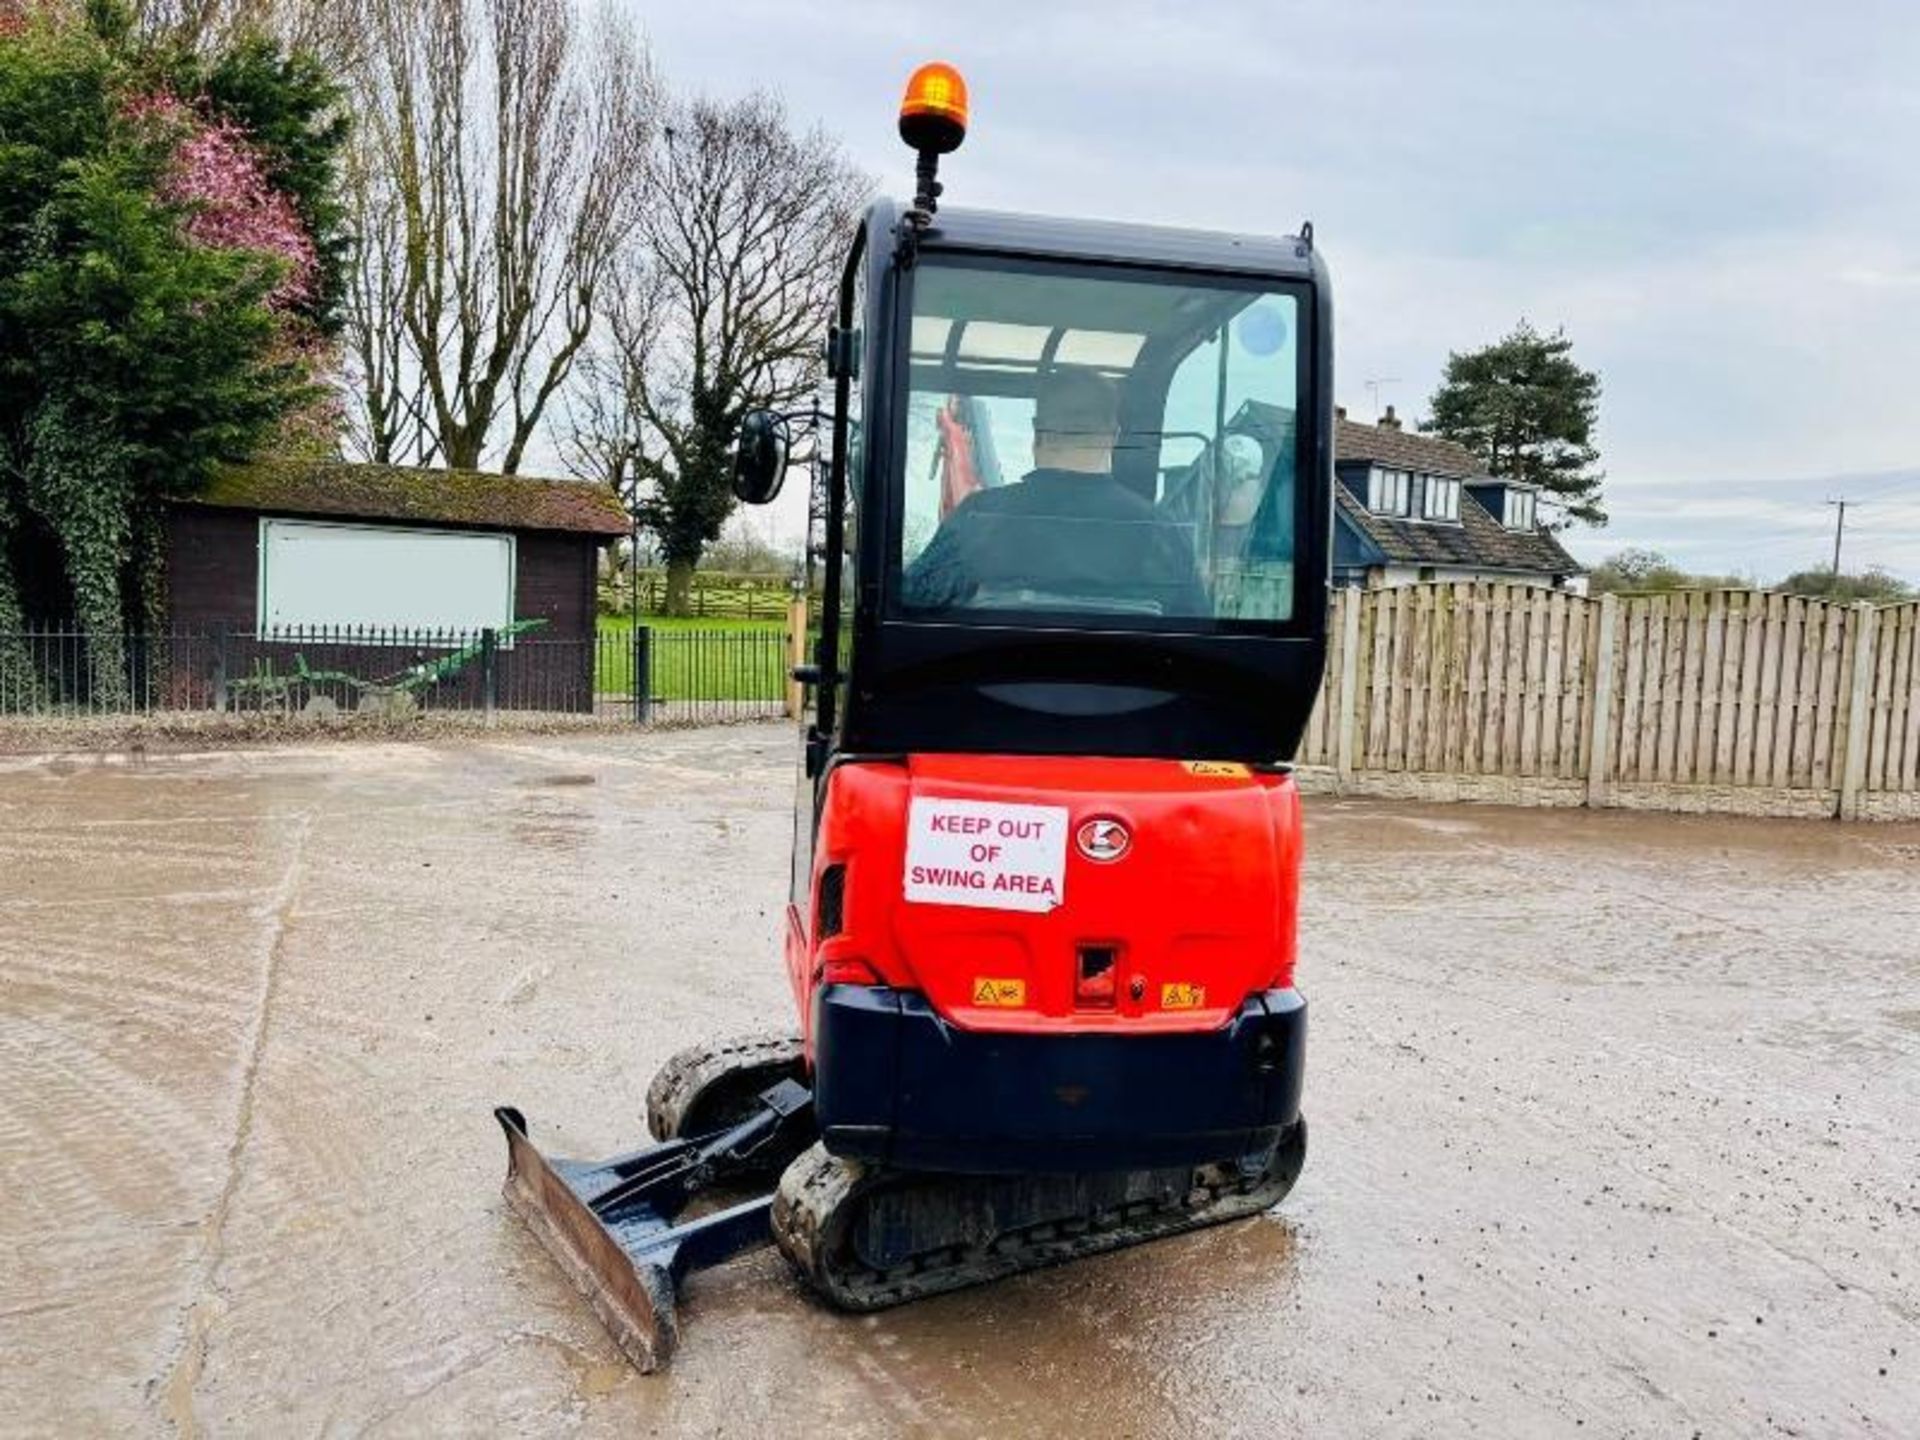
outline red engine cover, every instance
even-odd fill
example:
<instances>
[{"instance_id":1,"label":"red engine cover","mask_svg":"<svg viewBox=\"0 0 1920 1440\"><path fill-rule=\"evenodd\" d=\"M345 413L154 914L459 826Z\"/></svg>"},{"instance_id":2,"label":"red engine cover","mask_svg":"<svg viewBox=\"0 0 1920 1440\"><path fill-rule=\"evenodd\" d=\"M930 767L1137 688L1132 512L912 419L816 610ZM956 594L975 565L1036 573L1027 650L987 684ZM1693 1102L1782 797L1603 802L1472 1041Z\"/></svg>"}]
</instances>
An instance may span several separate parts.
<instances>
[{"instance_id":1,"label":"red engine cover","mask_svg":"<svg viewBox=\"0 0 1920 1440\"><path fill-rule=\"evenodd\" d=\"M1202 1030L1222 1024L1251 992L1293 984L1301 842L1298 792L1290 777L1223 762L930 755L900 763L850 762L833 770L814 852L812 917L791 916L788 962L804 1025L815 985L839 978L921 991L941 1014L965 1029L1033 1032L1087 1029ZM840 929L818 936L822 875L835 865L845 867ZM1110 953L1111 983L1103 987L1097 971Z\"/></svg>"}]
</instances>

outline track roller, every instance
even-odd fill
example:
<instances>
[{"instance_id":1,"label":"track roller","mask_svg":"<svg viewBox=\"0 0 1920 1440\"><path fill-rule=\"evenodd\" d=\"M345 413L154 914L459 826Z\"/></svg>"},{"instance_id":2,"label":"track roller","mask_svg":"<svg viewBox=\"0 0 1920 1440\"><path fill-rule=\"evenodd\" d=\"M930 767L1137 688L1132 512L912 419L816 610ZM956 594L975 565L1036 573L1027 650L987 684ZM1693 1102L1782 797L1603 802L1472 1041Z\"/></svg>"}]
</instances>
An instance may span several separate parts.
<instances>
[{"instance_id":1,"label":"track roller","mask_svg":"<svg viewBox=\"0 0 1920 1440\"><path fill-rule=\"evenodd\" d=\"M1302 1118L1267 1155L1248 1162L1081 1175L972 1176L890 1171L835 1158L816 1143L785 1169L774 1199L771 1221L776 1242L807 1284L838 1308L869 1312L950 1290L1263 1212L1289 1194L1305 1162L1306 1126Z\"/></svg>"}]
</instances>

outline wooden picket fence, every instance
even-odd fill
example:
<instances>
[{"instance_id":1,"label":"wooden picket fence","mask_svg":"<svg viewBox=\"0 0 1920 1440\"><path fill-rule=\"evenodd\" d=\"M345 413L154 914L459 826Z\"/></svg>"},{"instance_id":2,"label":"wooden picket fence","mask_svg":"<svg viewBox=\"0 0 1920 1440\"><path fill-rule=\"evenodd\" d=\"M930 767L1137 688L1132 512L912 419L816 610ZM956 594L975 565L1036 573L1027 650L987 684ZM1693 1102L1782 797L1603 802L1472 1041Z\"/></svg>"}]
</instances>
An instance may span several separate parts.
<instances>
[{"instance_id":1,"label":"wooden picket fence","mask_svg":"<svg viewBox=\"0 0 1920 1440\"><path fill-rule=\"evenodd\" d=\"M1305 766L1327 769L1343 788L1400 794L1766 813L1827 813L1848 817L1920 815L1920 605L1847 605L1757 591L1701 591L1588 598L1534 586L1455 582L1335 593L1326 681L1297 758Z\"/></svg>"},{"instance_id":2,"label":"wooden picket fence","mask_svg":"<svg viewBox=\"0 0 1920 1440\"><path fill-rule=\"evenodd\" d=\"M700 570L694 573L689 596L689 614L692 618L757 621L775 621L784 617L794 592L794 578L784 574L746 574ZM648 615L665 614L667 583L665 570L641 570L636 589L641 614ZM610 587L613 599L625 601L625 579Z\"/></svg>"}]
</instances>

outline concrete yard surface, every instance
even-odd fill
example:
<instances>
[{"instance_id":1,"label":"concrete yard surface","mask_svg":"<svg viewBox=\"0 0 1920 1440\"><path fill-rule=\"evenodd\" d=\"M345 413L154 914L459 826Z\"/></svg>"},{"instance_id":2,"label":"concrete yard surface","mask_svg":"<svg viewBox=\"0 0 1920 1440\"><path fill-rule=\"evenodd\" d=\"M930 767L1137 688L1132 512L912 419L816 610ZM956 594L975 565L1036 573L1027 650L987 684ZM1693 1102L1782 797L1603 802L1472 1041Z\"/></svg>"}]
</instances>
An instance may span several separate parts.
<instances>
[{"instance_id":1,"label":"concrete yard surface","mask_svg":"<svg viewBox=\"0 0 1920 1440\"><path fill-rule=\"evenodd\" d=\"M550 1152L595 1156L642 1141L647 1080L681 1044L790 1020L776 940L786 892L795 745L784 725L658 734L515 737L84 760L0 758L0 1433L261 1434L1572 1436L1920 1436L1920 828L1310 800L1300 982L1312 1005L1307 1091L1313 1143L1300 1187L1270 1216L861 1319L811 1303L770 1250L694 1278L672 1371L635 1374L500 1197L505 1150L489 1109L515 1102Z\"/></svg>"}]
</instances>

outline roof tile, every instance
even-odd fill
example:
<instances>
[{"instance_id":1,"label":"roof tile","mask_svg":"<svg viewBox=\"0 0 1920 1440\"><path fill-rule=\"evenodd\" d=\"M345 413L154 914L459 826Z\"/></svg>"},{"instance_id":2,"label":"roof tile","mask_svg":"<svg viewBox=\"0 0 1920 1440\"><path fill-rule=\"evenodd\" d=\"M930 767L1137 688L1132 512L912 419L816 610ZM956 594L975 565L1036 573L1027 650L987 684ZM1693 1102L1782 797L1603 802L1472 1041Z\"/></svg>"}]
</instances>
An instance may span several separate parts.
<instances>
[{"instance_id":1,"label":"roof tile","mask_svg":"<svg viewBox=\"0 0 1920 1440\"><path fill-rule=\"evenodd\" d=\"M1469 479L1489 478L1487 467L1475 454L1457 443L1428 435L1350 421L1343 418L1335 420L1335 461L1366 460L1425 473Z\"/></svg>"},{"instance_id":2,"label":"roof tile","mask_svg":"<svg viewBox=\"0 0 1920 1440\"><path fill-rule=\"evenodd\" d=\"M227 466L206 489L183 503L299 515L321 515L535 531L571 532L611 538L630 534L631 521L612 489L595 483L469 471L433 470L338 461L274 461Z\"/></svg>"},{"instance_id":3,"label":"roof tile","mask_svg":"<svg viewBox=\"0 0 1920 1440\"><path fill-rule=\"evenodd\" d=\"M1549 530L1510 530L1462 488L1459 524L1381 515L1371 512L1343 480L1336 480L1336 498L1340 512L1392 563L1443 566L1564 576L1580 575L1584 571ZM1440 469L1440 457L1430 449L1438 445L1465 454L1461 447L1424 437L1385 435L1428 448L1417 451L1407 446L1382 445L1378 454L1356 454L1347 441L1348 430L1371 431L1375 428L1340 422L1338 460L1373 460L1430 474L1456 474L1489 481L1482 466L1474 472Z\"/></svg>"}]
</instances>

